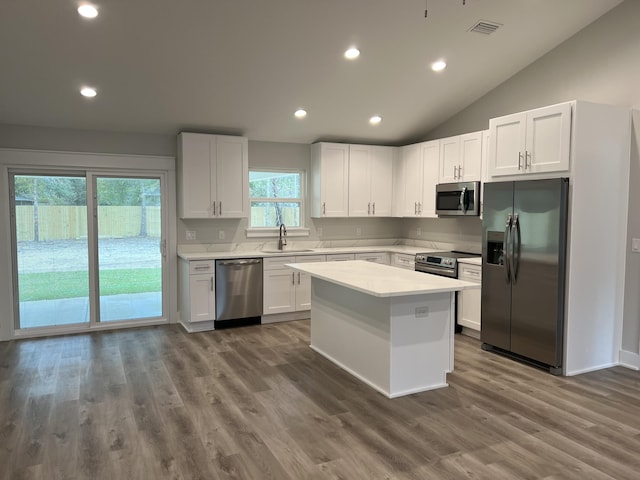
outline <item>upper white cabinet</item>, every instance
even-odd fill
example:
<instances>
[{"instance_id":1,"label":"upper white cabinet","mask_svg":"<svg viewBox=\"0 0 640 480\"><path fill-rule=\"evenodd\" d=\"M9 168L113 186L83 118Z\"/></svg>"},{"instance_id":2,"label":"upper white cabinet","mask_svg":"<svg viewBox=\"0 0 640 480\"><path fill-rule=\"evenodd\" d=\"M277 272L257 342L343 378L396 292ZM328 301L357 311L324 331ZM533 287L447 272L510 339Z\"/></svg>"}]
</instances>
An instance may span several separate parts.
<instances>
[{"instance_id":1,"label":"upper white cabinet","mask_svg":"<svg viewBox=\"0 0 640 480\"><path fill-rule=\"evenodd\" d=\"M348 216L349 145L336 143L317 143L312 145L311 209L311 217L344 217Z\"/></svg>"},{"instance_id":2,"label":"upper white cabinet","mask_svg":"<svg viewBox=\"0 0 640 480\"><path fill-rule=\"evenodd\" d=\"M440 151L440 139L402 147L400 151L400 158L401 166L398 170L402 179L396 183L397 187L401 191L395 199L400 202L402 208L396 210L397 216L408 217L435 217L435 187L438 182L438 178Z\"/></svg>"},{"instance_id":3,"label":"upper white cabinet","mask_svg":"<svg viewBox=\"0 0 640 480\"><path fill-rule=\"evenodd\" d=\"M482 132L474 132L472 133L446 138L440 140L440 158L439 183L448 183L474 181L479 181L481 177L482 149Z\"/></svg>"},{"instance_id":4,"label":"upper white cabinet","mask_svg":"<svg viewBox=\"0 0 640 480\"><path fill-rule=\"evenodd\" d=\"M510 175L534 174L569 171L571 128L571 103L565 103L491 119L489 124L490 142L488 171L490 177Z\"/></svg>"},{"instance_id":5,"label":"upper white cabinet","mask_svg":"<svg viewBox=\"0 0 640 480\"><path fill-rule=\"evenodd\" d=\"M248 142L246 137L214 135L191 133L181 133L178 137L177 178L177 200L178 214L180 218L240 218L248 216L249 208L248 179Z\"/></svg>"},{"instance_id":6,"label":"upper white cabinet","mask_svg":"<svg viewBox=\"0 0 640 480\"><path fill-rule=\"evenodd\" d=\"M392 210L393 147L360 145L349 145L349 166L348 183L349 187L348 194L349 216L363 217L372 216L391 216Z\"/></svg>"}]
</instances>

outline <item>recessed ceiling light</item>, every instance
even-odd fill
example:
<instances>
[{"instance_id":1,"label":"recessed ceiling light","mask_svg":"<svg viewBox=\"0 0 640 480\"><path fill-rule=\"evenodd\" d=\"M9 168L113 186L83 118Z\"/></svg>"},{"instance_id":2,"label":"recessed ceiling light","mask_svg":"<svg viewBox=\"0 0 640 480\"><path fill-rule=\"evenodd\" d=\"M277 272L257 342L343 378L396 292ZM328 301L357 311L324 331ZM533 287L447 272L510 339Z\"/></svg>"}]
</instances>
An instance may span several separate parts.
<instances>
[{"instance_id":1,"label":"recessed ceiling light","mask_svg":"<svg viewBox=\"0 0 640 480\"><path fill-rule=\"evenodd\" d=\"M86 18L93 18L97 17L98 13L98 11L96 7L92 5L87 3L82 3L84 4L80 4L77 10L80 15Z\"/></svg>"},{"instance_id":2,"label":"recessed ceiling light","mask_svg":"<svg viewBox=\"0 0 640 480\"><path fill-rule=\"evenodd\" d=\"M297 118L301 119L307 116L307 111L303 109L299 109L294 112L294 116Z\"/></svg>"},{"instance_id":3,"label":"recessed ceiling light","mask_svg":"<svg viewBox=\"0 0 640 480\"><path fill-rule=\"evenodd\" d=\"M369 119L369 123L373 125L377 125L381 123L382 119L382 117L378 115L374 115Z\"/></svg>"},{"instance_id":4,"label":"recessed ceiling light","mask_svg":"<svg viewBox=\"0 0 640 480\"><path fill-rule=\"evenodd\" d=\"M94 88L90 87L83 87L80 91L80 92L83 96L91 98L91 97L95 97L97 95L97 91Z\"/></svg>"},{"instance_id":5,"label":"recessed ceiling light","mask_svg":"<svg viewBox=\"0 0 640 480\"><path fill-rule=\"evenodd\" d=\"M445 61L443 60L439 60L437 61L432 63L431 66L432 70L436 72L437 72L441 71L445 69L447 65Z\"/></svg>"},{"instance_id":6,"label":"recessed ceiling light","mask_svg":"<svg viewBox=\"0 0 640 480\"><path fill-rule=\"evenodd\" d=\"M352 47L347 50L346 50L344 54L345 58L349 59L353 59L357 58L360 54L360 52L357 48L353 47Z\"/></svg>"}]
</instances>

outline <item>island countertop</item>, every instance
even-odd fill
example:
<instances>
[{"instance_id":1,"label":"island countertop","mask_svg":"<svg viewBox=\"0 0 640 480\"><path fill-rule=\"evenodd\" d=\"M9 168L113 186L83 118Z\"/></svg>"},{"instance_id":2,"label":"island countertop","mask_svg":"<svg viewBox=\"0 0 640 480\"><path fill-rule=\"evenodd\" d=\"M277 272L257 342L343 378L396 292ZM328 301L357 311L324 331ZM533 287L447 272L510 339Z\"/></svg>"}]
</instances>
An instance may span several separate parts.
<instances>
[{"instance_id":1,"label":"island countertop","mask_svg":"<svg viewBox=\"0 0 640 480\"><path fill-rule=\"evenodd\" d=\"M390 297L448 292L479 288L479 284L449 278L440 276L407 270L381 264L359 260L338 262L298 263L286 264L296 270L307 273L311 276L353 289L377 297Z\"/></svg>"}]
</instances>

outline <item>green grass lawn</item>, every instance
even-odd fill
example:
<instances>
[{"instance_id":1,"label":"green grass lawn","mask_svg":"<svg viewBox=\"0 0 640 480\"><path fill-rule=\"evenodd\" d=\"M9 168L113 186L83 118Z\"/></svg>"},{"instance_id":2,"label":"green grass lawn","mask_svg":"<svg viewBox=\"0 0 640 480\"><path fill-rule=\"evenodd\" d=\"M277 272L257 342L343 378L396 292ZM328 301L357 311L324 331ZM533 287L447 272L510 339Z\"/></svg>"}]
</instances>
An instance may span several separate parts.
<instances>
[{"instance_id":1,"label":"green grass lawn","mask_svg":"<svg viewBox=\"0 0 640 480\"><path fill-rule=\"evenodd\" d=\"M84 271L63 272L25 273L19 275L19 301L49 300L68 298L87 297L89 292L88 281L88 272ZM145 268L143 269L130 269L104 270L100 272L100 290L101 296L132 293L161 292L161 268Z\"/></svg>"}]
</instances>

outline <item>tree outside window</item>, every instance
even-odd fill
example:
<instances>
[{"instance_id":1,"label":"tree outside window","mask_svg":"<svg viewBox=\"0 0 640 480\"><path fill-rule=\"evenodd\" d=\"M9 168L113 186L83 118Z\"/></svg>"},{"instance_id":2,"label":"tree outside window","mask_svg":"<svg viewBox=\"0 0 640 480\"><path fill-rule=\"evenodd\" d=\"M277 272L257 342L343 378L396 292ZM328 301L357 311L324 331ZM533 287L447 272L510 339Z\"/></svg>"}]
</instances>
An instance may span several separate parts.
<instances>
[{"instance_id":1,"label":"tree outside window","mask_svg":"<svg viewBox=\"0 0 640 480\"><path fill-rule=\"evenodd\" d=\"M288 227L302 227L302 171L250 171L249 176L249 186L251 205L251 214L250 227L255 228L272 228L284 223Z\"/></svg>"}]
</instances>

